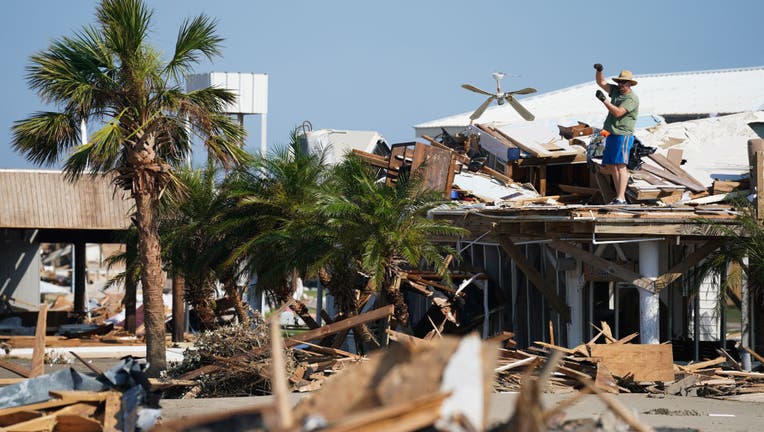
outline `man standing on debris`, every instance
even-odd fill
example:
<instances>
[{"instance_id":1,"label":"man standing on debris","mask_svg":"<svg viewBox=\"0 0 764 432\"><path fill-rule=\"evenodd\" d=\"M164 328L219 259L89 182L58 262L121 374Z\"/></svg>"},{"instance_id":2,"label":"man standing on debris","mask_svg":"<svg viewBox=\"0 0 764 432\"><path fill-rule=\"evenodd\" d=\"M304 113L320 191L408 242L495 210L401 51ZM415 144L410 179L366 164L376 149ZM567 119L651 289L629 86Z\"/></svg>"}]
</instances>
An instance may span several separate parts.
<instances>
[{"instance_id":1,"label":"man standing on debris","mask_svg":"<svg viewBox=\"0 0 764 432\"><path fill-rule=\"evenodd\" d=\"M609 111L603 127L609 134L606 139L606 143L602 161L604 171L612 176L616 192L616 198L609 204L626 204L625 193L629 177L627 165L631 148L634 142L634 130L639 108L639 99L632 89L638 83L633 78L632 71L622 70L619 76L612 79L617 84L608 84L604 77L602 64L597 63L593 65L596 71L595 79L600 88L607 92L607 96L599 89L595 95Z\"/></svg>"}]
</instances>

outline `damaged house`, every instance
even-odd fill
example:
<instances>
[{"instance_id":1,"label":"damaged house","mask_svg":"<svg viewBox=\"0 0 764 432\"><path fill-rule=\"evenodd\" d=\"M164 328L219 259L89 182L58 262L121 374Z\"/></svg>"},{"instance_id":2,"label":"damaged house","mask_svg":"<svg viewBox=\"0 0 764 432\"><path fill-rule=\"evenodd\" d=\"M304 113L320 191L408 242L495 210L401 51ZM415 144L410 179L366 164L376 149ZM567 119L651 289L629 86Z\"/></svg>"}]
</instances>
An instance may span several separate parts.
<instances>
[{"instance_id":1,"label":"damaged house","mask_svg":"<svg viewBox=\"0 0 764 432\"><path fill-rule=\"evenodd\" d=\"M441 187L455 202L431 212L434 218L446 218L470 230L471 236L456 245L465 262L484 273L487 315L485 333L512 330L518 343L526 346L537 340L556 340L559 345L574 347L597 335L592 323L607 322L617 339L638 331L640 343L673 342L676 359L702 358L706 349L726 345L726 316L718 300L724 281L711 277L695 281L694 270L724 239L708 233L709 222L733 226L737 215L729 199L754 192L756 182L749 177L749 140L760 139L764 126L764 67L637 76L639 84L635 89L641 103L636 135L653 152L644 154L640 166L632 171L627 197L631 205L619 208L601 205L612 199L609 179L596 172L597 159L586 153L607 113L594 97L596 83L592 82L522 99L523 105L536 116L530 123L506 106L493 106L472 123L469 112L415 125L416 134L433 147L454 154L449 162L431 164L446 169ZM738 305L747 291L741 286L728 291ZM755 339L746 326L740 337L745 347ZM388 165L417 158L395 157L395 144ZM757 319L748 309L741 320Z\"/></svg>"}]
</instances>

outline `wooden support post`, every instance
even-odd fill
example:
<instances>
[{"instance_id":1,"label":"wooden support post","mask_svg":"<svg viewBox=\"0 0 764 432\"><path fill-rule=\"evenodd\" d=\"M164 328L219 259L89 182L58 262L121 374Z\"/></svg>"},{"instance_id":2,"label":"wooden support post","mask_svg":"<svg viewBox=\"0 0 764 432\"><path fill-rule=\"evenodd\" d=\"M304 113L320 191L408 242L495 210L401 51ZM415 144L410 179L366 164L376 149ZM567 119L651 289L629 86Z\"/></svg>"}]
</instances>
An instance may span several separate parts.
<instances>
[{"instance_id":1,"label":"wooden support post","mask_svg":"<svg viewBox=\"0 0 764 432\"><path fill-rule=\"evenodd\" d=\"M762 155L764 155L764 139L757 138L748 140L748 153L750 168L750 177L752 181L751 188L756 191L757 198L755 204L756 212L756 216L758 220L764 219L764 194L761 193L761 188L764 187L764 168L762 168Z\"/></svg>"},{"instance_id":2,"label":"wooden support post","mask_svg":"<svg viewBox=\"0 0 764 432\"><path fill-rule=\"evenodd\" d=\"M132 271L128 270L126 273L125 284L125 295L123 299L125 310L125 329L128 333L135 334L137 325L136 326L137 300L137 285L139 276ZM138 256L137 247L137 239L129 239L126 244L127 254L125 255L137 257Z\"/></svg>"},{"instance_id":3,"label":"wooden support post","mask_svg":"<svg viewBox=\"0 0 764 432\"><path fill-rule=\"evenodd\" d=\"M35 342L33 352L32 366L29 374L30 378L36 377L44 374L44 361L47 321L47 304L43 303L39 308L35 336Z\"/></svg>"},{"instance_id":4,"label":"wooden support post","mask_svg":"<svg viewBox=\"0 0 764 432\"><path fill-rule=\"evenodd\" d=\"M279 430L286 430L291 428L293 422L288 398L289 392L286 374L284 354L284 342L281 333L280 320L280 314L272 316L270 320L271 340L271 382L278 419Z\"/></svg>"},{"instance_id":5,"label":"wooden support post","mask_svg":"<svg viewBox=\"0 0 764 432\"><path fill-rule=\"evenodd\" d=\"M74 283L74 312L77 314L84 314L86 310L86 284L87 280L86 257L86 245L84 241L79 241L73 244L74 254L74 269L73 273Z\"/></svg>"},{"instance_id":6,"label":"wooden support post","mask_svg":"<svg viewBox=\"0 0 764 432\"><path fill-rule=\"evenodd\" d=\"M564 322L570 322L570 309L563 299L557 293L555 289L547 284L544 278L540 273L525 256L521 249L517 246L506 236L499 235L499 242L502 248L525 274L534 286L547 300L550 304L560 315Z\"/></svg>"},{"instance_id":7,"label":"wooden support post","mask_svg":"<svg viewBox=\"0 0 764 432\"><path fill-rule=\"evenodd\" d=\"M537 167L538 177L538 183L539 189L538 191L541 196L545 196L547 191L547 165L541 165Z\"/></svg>"}]
</instances>

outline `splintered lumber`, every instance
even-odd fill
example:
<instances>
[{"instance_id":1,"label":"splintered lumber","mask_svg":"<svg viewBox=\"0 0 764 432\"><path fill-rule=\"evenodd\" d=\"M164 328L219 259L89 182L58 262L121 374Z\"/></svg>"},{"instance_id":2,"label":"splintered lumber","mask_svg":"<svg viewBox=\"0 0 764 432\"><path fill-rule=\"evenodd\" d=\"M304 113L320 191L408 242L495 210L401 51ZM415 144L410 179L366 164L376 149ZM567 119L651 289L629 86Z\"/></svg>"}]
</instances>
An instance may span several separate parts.
<instances>
[{"instance_id":1,"label":"splintered lumber","mask_svg":"<svg viewBox=\"0 0 764 432\"><path fill-rule=\"evenodd\" d=\"M603 363L599 363L597 366L596 376L594 385L598 388L609 393L619 394L619 390L614 378L611 373L608 369Z\"/></svg>"},{"instance_id":2,"label":"splintered lumber","mask_svg":"<svg viewBox=\"0 0 764 432\"><path fill-rule=\"evenodd\" d=\"M285 343L286 347L292 347L306 341L316 340L365 323L390 316L393 313L394 305L388 305L369 312L351 317L344 320L329 324L319 328L307 331L289 338Z\"/></svg>"},{"instance_id":3,"label":"splintered lumber","mask_svg":"<svg viewBox=\"0 0 764 432\"><path fill-rule=\"evenodd\" d=\"M406 401L351 415L335 424L322 430L326 432L353 432L357 431L374 432L387 432L420 430L434 424L440 416L441 406L449 394L435 393L426 395L411 401Z\"/></svg>"},{"instance_id":4,"label":"splintered lumber","mask_svg":"<svg viewBox=\"0 0 764 432\"><path fill-rule=\"evenodd\" d=\"M539 357L537 356L532 356L527 358L510 363L499 367L495 368L494 372L501 372L505 371L530 364L531 364L537 361Z\"/></svg>"},{"instance_id":5,"label":"splintered lumber","mask_svg":"<svg viewBox=\"0 0 764 432\"><path fill-rule=\"evenodd\" d=\"M94 419L77 415L54 415L55 421L55 431L59 431L63 432L68 431L75 432L100 432L103 430L100 422Z\"/></svg>"},{"instance_id":6,"label":"splintered lumber","mask_svg":"<svg viewBox=\"0 0 764 432\"><path fill-rule=\"evenodd\" d=\"M428 141L432 145L442 149L451 151L454 158L459 162L465 165L469 165L470 158L455 151L439 142L433 138L426 135L421 136ZM512 178L493 169L487 166L483 165L479 171L495 178L507 184L511 184L516 182Z\"/></svg>"},{"instance_id":7,"label":"splintered lumber","mask_svg":"<svg viewBox=\"0 0 764 432\"><path fill-rule=\"evenodd\" d=\"M33 350L33 354L32 365L29 377L36 377L44 374L44 360L47 323L47 304L42 304L39 308L35 336L35 344Z\"/></svg>"},{"instance_id":8,"label":"splintered lumber","mask_svg":"<svg viewBox=\"0 0 764 432\"><path fill-rule=\"evenodd\" d=\"M655 152L648 157L657 163L663 168L675 175L681 177L690 183L694 183L692 184L701 191L706 190L706 187L699 181L690 175L690 174L680 167L680 165L674 163L663 155L659 153Z\"/></svg>"},{"instance_id":9,"label":"splintered lumber","mask_svg":"<svg viewBox=\"0 0 764 432\"><path fill-rule=\"evenodd\" d=\"M706 187L699 185L690 179L684 176L679 176L674 174L667 170L653 166L649 164L642 165L642 169L648 172L664 179L684 186L694 192L702 192L706 191Z\"/></svg>"},{"instance_id":10,"label":"splintered lumber","mask_svg":"<svg viewBox=\"0 0 764 432\"><path fill-rule=\"evenodd\" d=\"M424 343L424 339L421 339L404 333L398 332L394 330L389 329L387 330L390 340L400 343L407 343L413 345Z\"/></svg>"},{"instance_id":11,"label":"splintered lumber","mask_svg":"<svg viewBox=\"0 0 764 432\"><path fill-rule=\"evenodd\" d=\"M285 362L283 348L284 343L281 334L280 317L275 315L270 319L271 341L271 380L278 418L278 428L282 430L291 428L293 424L288 397L289 392L286 374Z\"/></svg>"},{"instance_id":12,"label":"splintered lumber","mask_svg":"<svg viewBox=\"0 0 764 432\"><path fill-rule=\"evenodd\" d=\"M631 375L635 381L673 381L675 377L673 367L673 357L672 346L668 344L591 344L591 358L600 360L613 375L621 377Z\"/></svg>"},{"instance_id":13,"label":"splintered lumber","mask_svg":"<svg viewBox=\"0 0 764 432\"><path fill-rule=\"evenodd\" d=\"M727 359L723 356L716 357L717 358L684 366L679 365L680 370L693 373L699 370L720 364L725 363Z\"/></svg>"},{"instance_id":14,"label":"splintered lumber","mask_svg":"<svg viewBox=\"0 0 764 432\"><path fill-rule=\"evenodd\" d=\"M764 357L763 357L755 352L749 348L743 345L742 348L751 355L757 360L761 363L764 364Z\"/></svg>"},{"instance_id":15,"label":"splintered lumber","mask_svg":"<svg viewBox=\"0 0 764 432\"><path fill-rule=\"evenodd\" d=\"M113 391L107 391L104 404L103 423L103 429L105 432L112 431L116 431L121 407L121 400L122 396L121 393Z\"/></svg>"},{"instance_id":16,"label":"splintered lumber","mask_svg":"<svg viewBox=\"0 0 764 432\"><path fill-rule=\"evenodd\" d=\"M558 313L565 323L570 321L570 308L562 298L557 293L554 287L550 286L541 274L527 258L521 249L517 246L506 236L500 235L499 242L502 248L512 259L528 278L532 284L545 298Z\"/></svg>"},{"instance_id":17,"label":"splintered lumber","mask_svg":"<svg viewBox=\"0 0 764 432\"><path fill-rule=\"evenodd\" d=\"M30 378L32 371L27 368L9 361L0 360L0 367L15 373L20 376L24 378Z\"/></svg>"}]
</instances>

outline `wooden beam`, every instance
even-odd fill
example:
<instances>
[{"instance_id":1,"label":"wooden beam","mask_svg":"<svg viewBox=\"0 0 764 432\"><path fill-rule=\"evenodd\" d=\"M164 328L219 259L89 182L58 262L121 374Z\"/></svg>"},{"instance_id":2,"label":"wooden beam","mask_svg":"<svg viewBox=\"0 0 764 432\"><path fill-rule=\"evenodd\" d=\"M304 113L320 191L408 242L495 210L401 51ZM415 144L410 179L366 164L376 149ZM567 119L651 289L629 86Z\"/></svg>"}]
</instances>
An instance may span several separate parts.
<instances>
[{"instance_id":1,"label":"wooden beam","mask_svg":"<svg viewBox=\"0 0 764 432\"><path fill-rule=\"evenodd\" d=\"M21 365L11 362L3 360L0 360L0 367L15 373L20 376L24 378L29 378L31 375L31 370Z\"/></svg>"},{"instance_id":2,"label":"wooden beam","mask_svg":"<svg viewBox=\"0 0 764 432\"><path fill-rule=\"evenodd\" d=\"M657 163L663 168L667 170L673 174L679 176L688 180L696 184L700 188L706 189L706 187L699 181L693 177L683 169L677 164L675 164L670 160L661 154L656 152L648 156Z\"/></svg>"},{"instance_id":3,"label":"wooden beam","mask_svg":"<svg viewBox=\"0 0 764 432\"><path fill-rule=\"evenodd\" d=\"M723 242L721 239L715 239L709 241L689 255L679 263L674 266L655 280L655 284L656 292L658 292L679 278L688 270L707 257L712 252L718 248Z\"/></svg>"},{"instance_id":4,"label":"wooden beam","mask_svg":"<svg viewBox=\"0 0 764 432\"><path fill-rule=\"evenodd\" d=\"M676 175L665 169L656 167L649 164L644 164L641 169L662 178L677 184L683 185L694 192L702 192L707 190L706 186L701 186L692 179Z\"/></svg>"},{"instance_id":5,"label":"wooden beam","mask_svg":"<svg viewBox=\"0 0 764 432\"><path fill-rule=\"evenodd\" d=\"M549 246L581 260L623 281L633 284L650 292L656 293L654 284L652 280L643 277L639 274L607 260L597 256L595 254L582 250L567 242L558 240L550 242Z\"/></svg>"},{"instance_id":6,"label":"wooden beam","mask_svg":"<svg viewBox=\"0 0 764 432\"><path fill-rule=\"evenodd\" d=\"M570 322L570 308L563 299L559 296L554 288L548 285L543 277L539 272L526 257L522 250L516 245L506 236L499 236L499 242L501 246L518 266L525 274L532 284L547 300L554 309L558 312L564 322Z\"/></svg>"},{"instance_id":7,"label":"wooden beam","mask_svg":"<svg viewBox=\"0 0 764 432\"><path fill-rule=\"evenodd\" d=\"M360 150L356 149L352 149L353 154L357 156L367 163L375 167L387 169L388 167L388 162L387 158Z\"/></svg>"},{"instance_id":8,"label":"wooden beam","mask_svg":"<svg viewBox=\"0 0 764 432\"><path fill-rule=\"evenodd\" d=\"M32 365L30 373L30 378L39 376L44 374L44 361L47 321L47 304L44 303L39 307L37 323L35 334L35 342L33 350L33 354Z\"/></svg>"},{"instance_id":9,"label":"wooden beam","mask_svg":"<svg viewBox=\"0 0 764 432\"><path fill-rule=\"evenodd\" d=\"M305 341L309 341L321 338L356 326L371 321L384 318L389 316L393 313L394 305L388 305L360 315L355 316L315 329L304 332L285 341L286 347L291 347L299 344Z\"/></svg>"},{"instance_id":10,"label":"wooden beam","mask_svg":"<svg viewBox=\"0 0 764 432\"><path fill-rule=\"evenodd\" d=\"M681 167L681 162L683 154L683 150L682 149L672 148L673 149L668 149L666 157L670 161L676 165Z\"/></svg>"}]
</instances>

